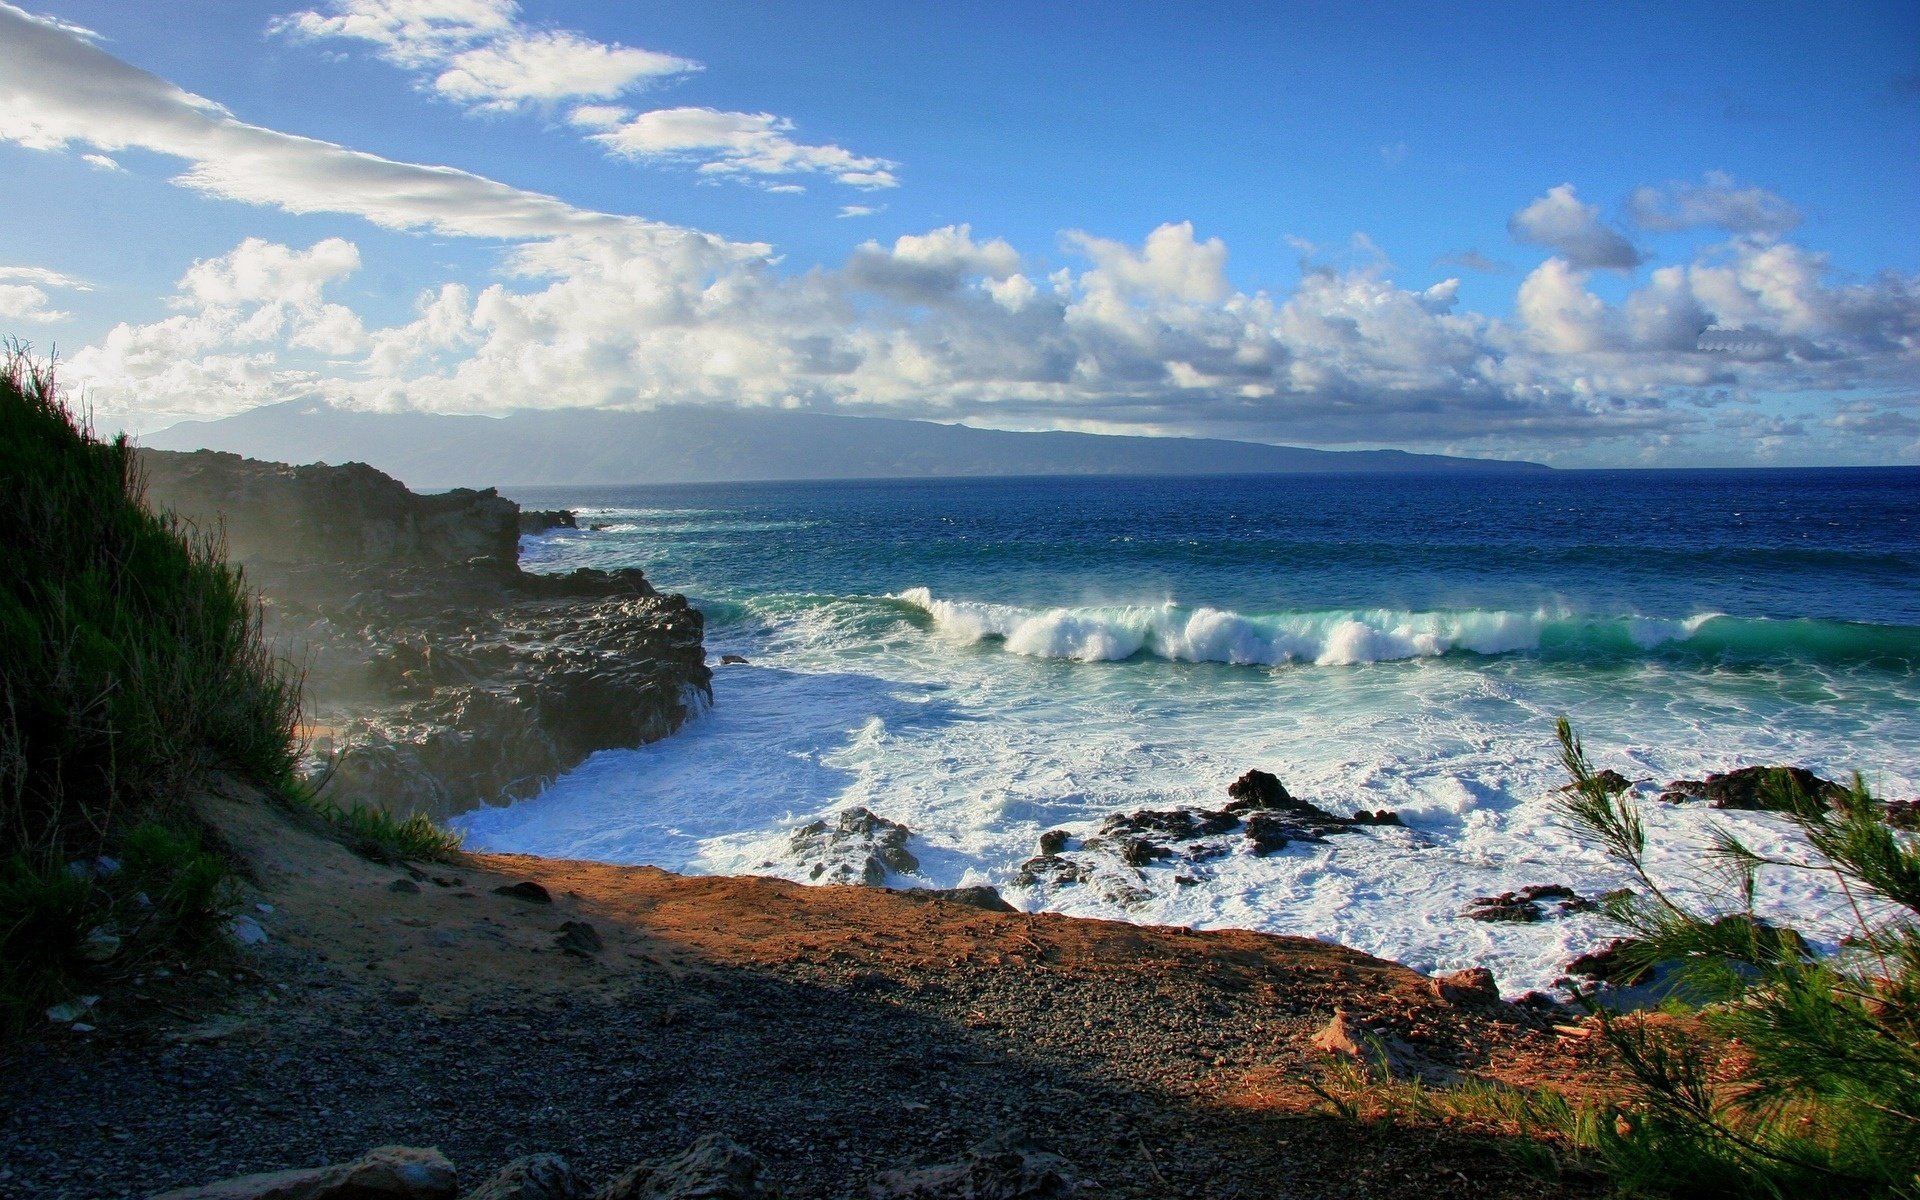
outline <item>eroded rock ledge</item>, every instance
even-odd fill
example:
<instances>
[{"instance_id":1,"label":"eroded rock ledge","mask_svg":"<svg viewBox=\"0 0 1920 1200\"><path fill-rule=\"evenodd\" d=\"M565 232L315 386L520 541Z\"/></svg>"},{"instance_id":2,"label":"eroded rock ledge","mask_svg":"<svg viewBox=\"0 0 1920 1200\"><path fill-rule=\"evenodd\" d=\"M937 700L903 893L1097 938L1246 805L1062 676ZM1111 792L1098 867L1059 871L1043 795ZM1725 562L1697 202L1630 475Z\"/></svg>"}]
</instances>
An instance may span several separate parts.
<instances>
[{"instance_id":1,"label":"eroded rock ledge","mask_svg":"<svg viewBox=\"0 0 1920 1200\"><path fill-rule=\"evenodd\" d=\"M518 505L489 489L421 496L365 464L286 466L225 454L146 451L150 502L209 530L217 527L265 600L267 630L307 672L307 718L313 726L315 757L341 795L438 817L530 795L598 749L636 746L670 734L711 699L700 615L679 595L661 595L638 570L546 576L520 571L517 547L524 519ZM554 513L538 513L541 528L564 524Z\"/></svg>"}]
</instances>

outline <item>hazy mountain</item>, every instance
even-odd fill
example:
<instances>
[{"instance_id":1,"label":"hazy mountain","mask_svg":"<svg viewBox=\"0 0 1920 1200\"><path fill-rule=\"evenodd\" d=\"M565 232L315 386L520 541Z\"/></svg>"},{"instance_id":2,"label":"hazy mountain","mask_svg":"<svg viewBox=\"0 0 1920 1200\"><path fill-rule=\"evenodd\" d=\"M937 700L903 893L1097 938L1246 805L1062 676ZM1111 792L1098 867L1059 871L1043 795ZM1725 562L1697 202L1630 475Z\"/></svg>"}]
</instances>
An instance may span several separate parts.
<instances>
[{"instance_id":1,"label":"hazy mountain","mask_svg":"<svg viewBox=\"0 0 1920 1200\"><path fill-rule=\"evenodd\" d=\"M984 430L929 422L784 411L681 407L641 413L577 409L521 412L503 418L347 411L305 399L263 407L217 421L179 423L140 440L148 447L184 450L211 448L284 463L365 461L416 488L487 485L602 484L955 476L1237 474L1324 472L1539 471L1539 464L1417 454L1393 450L1334 452L1223 440Z\"/></svg>"}]
</instances>

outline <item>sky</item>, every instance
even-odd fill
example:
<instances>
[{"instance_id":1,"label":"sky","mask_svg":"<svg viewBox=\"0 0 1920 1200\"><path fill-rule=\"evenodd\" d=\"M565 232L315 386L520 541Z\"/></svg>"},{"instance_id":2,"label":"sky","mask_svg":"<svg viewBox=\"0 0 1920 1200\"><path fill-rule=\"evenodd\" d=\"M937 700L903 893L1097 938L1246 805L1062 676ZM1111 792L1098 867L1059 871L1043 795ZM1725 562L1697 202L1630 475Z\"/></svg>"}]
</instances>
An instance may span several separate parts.
<instances>
[{"instance_id":1,"label":"sky","mask_svg":"<svg viewBox=\"0 0 1920 1200\"><path fill-rule=\"evenodd\" d=\"M1920 6L1899 4L965 4L479 0L47 0L0 3L0 331L49 354L102 427L141 432L299 398L354 408L494 414L549 407L774 406L1026 428L1216 436L1334 448L1387 446L1588 466L1920 463Z\"/></svg>"}]
</instances>

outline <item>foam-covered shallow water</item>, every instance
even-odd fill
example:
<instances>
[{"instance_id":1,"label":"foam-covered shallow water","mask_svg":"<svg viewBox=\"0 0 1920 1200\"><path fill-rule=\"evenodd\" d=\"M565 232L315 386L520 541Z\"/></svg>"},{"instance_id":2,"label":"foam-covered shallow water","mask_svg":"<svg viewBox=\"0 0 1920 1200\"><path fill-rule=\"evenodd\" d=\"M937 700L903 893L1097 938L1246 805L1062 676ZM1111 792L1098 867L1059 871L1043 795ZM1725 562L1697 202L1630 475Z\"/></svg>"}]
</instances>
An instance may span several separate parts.
<instances>
[{"instance_id":1,"label":"foam-covered shallow water","mask_svg":"<svg viewBox=\"0 0 1920 1200\"><path fill-rule=\"evenodd\" d=\"M1596 915L1490 926L1460 916L1472 897L1554 882L1594 896L1626 881L1557 822L1554 716L1571 716L1598 762L1655 784L1749 763L1794 762L1841 779L1857 768L1885 795L1920 794L1920 471L1573 473L1524 478L1316 477L1222 480L1054 480L546 490L515 497L540 507L571 506L605 529L527 539L529 569L641 565L661 587L687 591L707 613L709 650L750 659L716 671L714 708L674 737L639 750L602 752L531 800L461 820L473 846L706 871L803 875L784 849L794 826L857 804L909 825L922 870L899 886L992 883L1021 906L1141 921L1241 927L1325 937L1428 970L1489 965L1509 992L1550 985L1571 958L1610 936ZM1142 894L1120 904L1087 886L1020 888L1015 877L1043 829L1089 832L1114 811L1222 803L1226 782L1256 765L1329 810L1395 808L1408 824L1252 856L1144 867ZM1660 868L1698 878L1710 824L1728 823L1764 849L1788 851L1792 836L1777 817L1655 806L1646 795ZM1823 879L1764 877L1758 907L1819 939L1839 936L1845 903Z\"/></svg>"}]
</instances>

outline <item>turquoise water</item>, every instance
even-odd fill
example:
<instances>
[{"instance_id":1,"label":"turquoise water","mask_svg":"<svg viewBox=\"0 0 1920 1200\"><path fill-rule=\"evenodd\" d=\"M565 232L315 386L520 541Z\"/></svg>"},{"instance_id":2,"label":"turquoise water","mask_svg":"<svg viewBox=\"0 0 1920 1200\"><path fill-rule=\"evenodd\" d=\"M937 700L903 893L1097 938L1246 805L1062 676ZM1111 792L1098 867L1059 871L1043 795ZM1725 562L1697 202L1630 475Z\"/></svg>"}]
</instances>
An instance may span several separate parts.
<instances>
[{"instance_id":1,"label":"turquoise water","mask_svg":"<svg viewBox=\"0 0 1920 1200\"><path fill-rule=\"evenodd\" d=\"M476 845L708 871L800 875L783 850L791 826L857 803L913 827L923 871L900 886L993 882L1020 905L1142 921L1238 926L1332 938L1424 968L1491 965L1509 990L1549 984L1564 961L1606 935L1591 916L1521 928L1488 926L1459 917L1471 897L1539 882L1605 891L1618 875L1556 823L1553 717L1571 715L1598 761L1653 783L1754 762L1792 761L1840 778L1857 769L1888 795L1920 794L1920 470L1557 473L1522 477L1307 476L1213 479L964 481L524 490L528 506L574 508L606 530L528 538L522 553L530 570L633 564L707 613L709 650L750 659L716 671L716 707L666 743L599 755L533 800L466 820ZM1252 765L1276 771L1293 791L1335 810L1397 808L1410 829L1361 834L1256 860L1237 854L1196 869L1149 866L1126 904L1087 888L1019 889L1013 876L1044 828L1090 831L1108 812L1220 801L1224 784ZM1661 809L1651 815L1667 869L1693 873L1711 819L1785 851L1791 836L1771 817ZM1820 934L1840 904L1822 882L1780 878L1764 887L1761 901Z\"/></svg>"}]
</instances>

